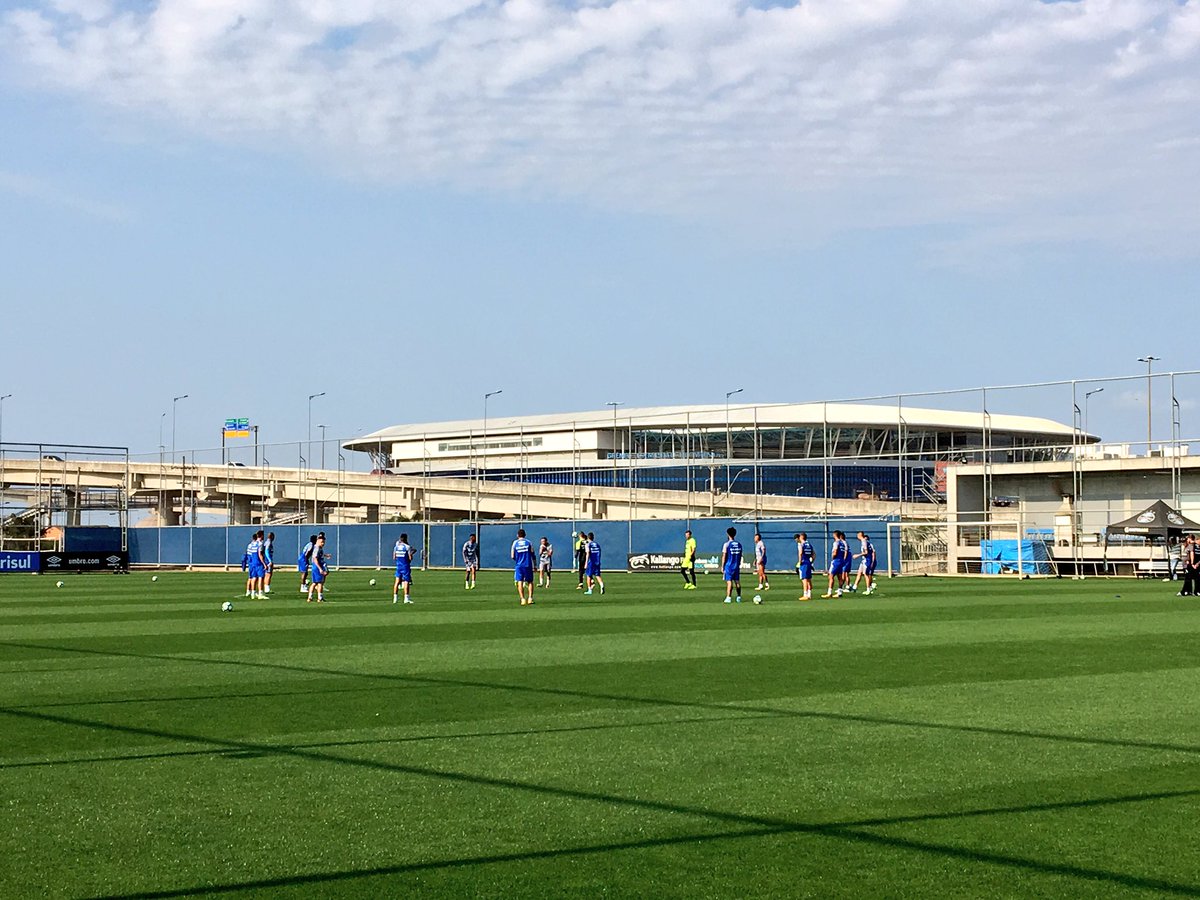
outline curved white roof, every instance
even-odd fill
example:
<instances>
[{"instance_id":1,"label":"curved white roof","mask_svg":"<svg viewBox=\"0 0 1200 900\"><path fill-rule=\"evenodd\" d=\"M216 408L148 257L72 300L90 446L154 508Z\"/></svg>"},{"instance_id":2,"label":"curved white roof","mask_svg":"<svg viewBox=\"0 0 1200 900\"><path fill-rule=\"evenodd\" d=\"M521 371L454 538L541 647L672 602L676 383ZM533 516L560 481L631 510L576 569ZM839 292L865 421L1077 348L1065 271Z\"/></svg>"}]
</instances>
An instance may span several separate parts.
<instances>
[{"instance_id":1,"label":"curved white roof","mask_svg":"<svg viewBox=\"0 0 1200 900\"><path fill-rule=\"evenodd\" d=\"M984 413L850 403L773 403L731 406L728 410L728 421L731 426L773 428L827 423L838 427L896 427L901 416L906 428L977 431L984 427ZM579 412L520 416L489 416L486 425L488 435L543 433L579 430L600 430L613 427L613 411L609 409ZM660 427L725 428L727 411L724 404L707 405L617 408L617 422L619 427L651 428ZM391 426L345 443L346 449L369 449L383 443L437 437L483 433L485 420L477 419ZM990 413L988 427L995 432L1071 439L1072 427L1046 418ZM1096 436L1083 435L1084 442L1097 442Z\"/></svg>"}]
</instances>

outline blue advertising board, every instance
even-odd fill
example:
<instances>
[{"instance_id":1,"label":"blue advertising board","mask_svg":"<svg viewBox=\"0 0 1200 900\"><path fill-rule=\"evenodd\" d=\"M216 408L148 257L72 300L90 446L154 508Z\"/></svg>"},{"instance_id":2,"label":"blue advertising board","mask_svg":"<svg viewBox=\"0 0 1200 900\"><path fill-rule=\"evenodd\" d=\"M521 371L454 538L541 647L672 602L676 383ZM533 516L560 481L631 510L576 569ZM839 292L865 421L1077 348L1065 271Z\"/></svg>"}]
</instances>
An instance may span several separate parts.
<instances>
[{"instance_id":1,"label":"blue advertising board","mask_svg":"<svg viewBox=\"0 0 1200 900\"><path fill-rule=\"evenodd\" d=\"M23 551L0 551L0 574L9 573L36 573L40 571L40 553Z\"/></svg>"}]
</instances>

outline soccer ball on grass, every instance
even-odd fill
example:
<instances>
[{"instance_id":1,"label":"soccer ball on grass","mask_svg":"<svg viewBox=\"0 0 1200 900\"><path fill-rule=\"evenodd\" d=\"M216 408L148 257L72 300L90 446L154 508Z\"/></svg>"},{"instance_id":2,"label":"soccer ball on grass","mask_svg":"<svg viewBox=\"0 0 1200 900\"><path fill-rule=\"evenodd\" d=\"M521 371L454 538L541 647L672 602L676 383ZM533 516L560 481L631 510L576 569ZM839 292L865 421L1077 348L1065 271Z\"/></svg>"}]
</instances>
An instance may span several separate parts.
<instances>
[{"instance_id":1,"label":"soccer ball on grass","mask_svg":"<svg viewBox=\"0 0 1200 900\"><path fill-rule=\"evenodd\" d=\"M369 585L373 587L376 585L376 579L373 578L369 580Z\"/></svg>"},{"instance_id":2,"label":"soccer ball on grass","mask_svg":"<svg viewBox=\"0 0 1200 900\"><path fill-rule=\"evenodd\" d=\"M234 607L232 601L225 601L220 608L224 612L229 612L233 611Z\"/></svg>"},{"instance_id":3,"label":"soccer ball on grass","mask_svg":"<svg viewBox=\"0 0 1200 900\"><path fill-rule=\"evenodd\" d=\"M757 594L753 596L753 603L760 606L763 601L761 595Z\"/></svg>"}]
</instances>

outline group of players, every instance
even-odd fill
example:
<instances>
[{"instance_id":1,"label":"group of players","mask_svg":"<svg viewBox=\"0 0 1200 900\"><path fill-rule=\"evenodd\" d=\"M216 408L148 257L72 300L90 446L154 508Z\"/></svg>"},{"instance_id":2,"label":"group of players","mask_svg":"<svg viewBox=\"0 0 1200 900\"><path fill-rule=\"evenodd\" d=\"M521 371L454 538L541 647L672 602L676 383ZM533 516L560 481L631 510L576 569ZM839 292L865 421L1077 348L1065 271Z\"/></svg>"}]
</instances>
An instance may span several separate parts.
<instances>
[{"instance_id":1,"label":"group of players","mask_svg":"<svg viewBox=\"0 0 1200 900\"><path fill-rule=\"evenodd\" d=\"M861 579L865 582L864 596L875 592L874 575L877 561L875 549L867 534L859 530L860 552L851 554L845 532L835 530L828 575L828 590L821 597L825 599L841 597L846 593L856 593ZM722 547L720 563L726 587L724 603L742 603L740 576L744 548L736 536L737 529L731 526L727 531L727 540ZM797 545L798 559L795 567L802 581L803 592L799 600L812 600L815 551L804 531L793 536ZM685 589L696 589L696 542L690 529L686 533L681 569ZM767 548L760 532L754 535L755 561L754 568L758 578L757 591L770 590L767 572ZM857 574L851 584L850 577L854 559L860 560Z\"/></svg>"},{"instance_id":2,"label":"group of players","mask_svg":"<svg viewBox=\"0 0 1200 900\"><path fill-rule=\"evenodd\" d=\"M828 588L822 599L834 598L856 592L860 581L865 581L865 596L875 592L876 552L867 534L859 530L860 552L852 554L845 533L835 529L828 574ZM544 536L536 548L521 528L509 549L519 601L522 606L534 603L534 572L538 574L538 588L551 586L554 548ZM275 534L256 531L243 559L243 569L247 570L246 596L262 600L270 592ZM301 593L306 593L308 602L324 602L324 586L329 570L324 531L312 535L297 559ZM574 537L579 576L577 588L592 596L595 586L603 596L605 587L601 572L601 548L593 533L578 532ZM743 547L733 526L729 528L721 552L720 564L725 584L725 603L742 603L741 574ZM392 603L412 604L412 564L416 553L403 532L393 547L395 575ZM815 551L804 531L794 535L798 553L796 568L804 589L799 600L812 600ZM462 547L466 591L474 589L480 564L480 548L477 534L472 533ZM690 530L686 531L681 569L685 589L696 590L697 544ZM770 590L767 572L767 548L760 532L754 533L755 571L758 577L757 591ZM853 584L849 580L855 559L861 560Z\"/></svg>"}]
</instances>

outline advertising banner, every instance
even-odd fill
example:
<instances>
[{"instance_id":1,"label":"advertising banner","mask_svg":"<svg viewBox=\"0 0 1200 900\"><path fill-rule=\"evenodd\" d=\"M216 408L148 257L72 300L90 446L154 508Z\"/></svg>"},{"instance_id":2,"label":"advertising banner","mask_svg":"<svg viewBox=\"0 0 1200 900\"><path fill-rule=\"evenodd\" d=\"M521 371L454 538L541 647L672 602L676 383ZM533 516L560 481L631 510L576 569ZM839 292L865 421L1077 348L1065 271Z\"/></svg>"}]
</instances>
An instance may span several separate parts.
<instances>
[{"instance_id":1,"label":"advertising banner","mask_svg":"<svg viewBox=\"0 0 1200 900\"><path fill-rule=\"evenodd\" d=\"M627 568L631 571L678 571L682 563L682 553L641 553L639 554L629 554L627 560ZM720 571L720 555L697 555L695 562L696 572ZM742 570L749 570L749 565L743 560Z\"/></svg>"},{"instance_id":2,"label":"advertising banner","mask_svg":"<svg viewBox=\"0 0 1200 900\"><path fill-rule=\"evenodd\" d=\"M101 571L123 571L128 569L128 553L123 551L105 552L51 552L42 554L41 565L41 573Z\"/></svg>"},{"instance_id":3,"label":"advertising banner","mask_svg":"<svg viewBox=\"0 0 1200 900\"><path fill-rule=\"evenodd\" d=\"M23 551L0 551L0 574L11 573L37 573L40 569L40 553Z\"/></svg>"}]
</instances>

